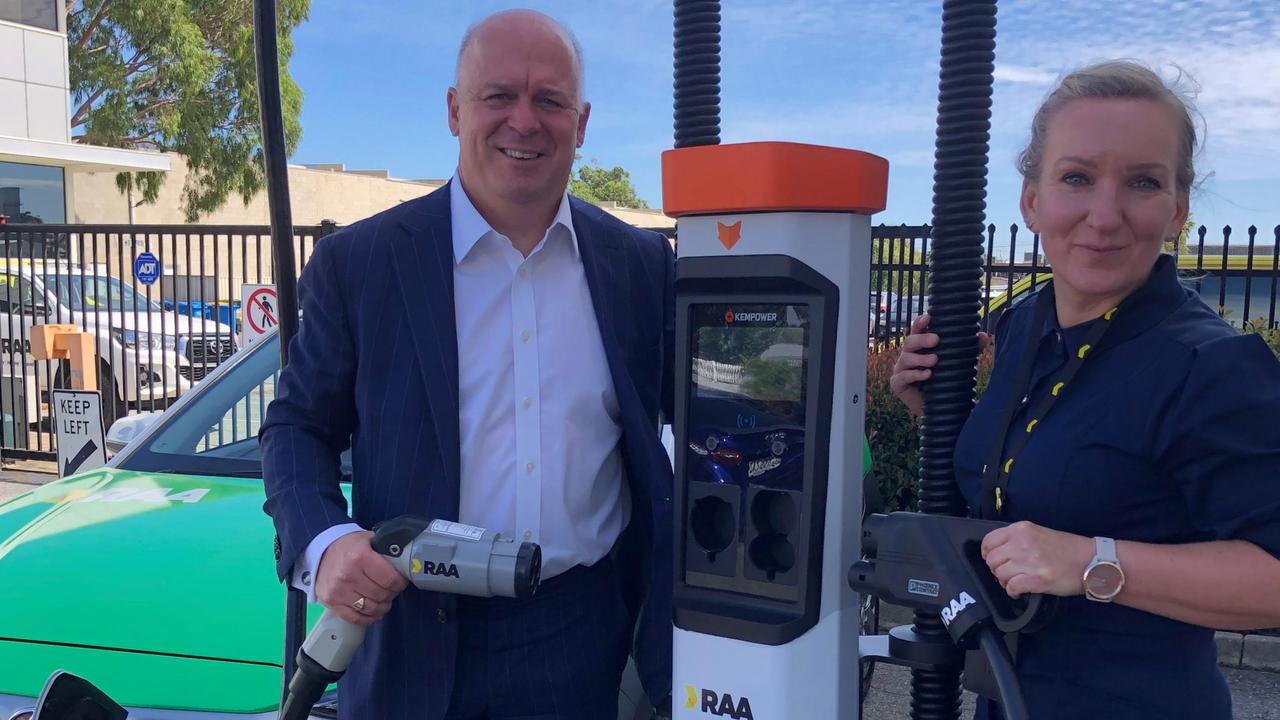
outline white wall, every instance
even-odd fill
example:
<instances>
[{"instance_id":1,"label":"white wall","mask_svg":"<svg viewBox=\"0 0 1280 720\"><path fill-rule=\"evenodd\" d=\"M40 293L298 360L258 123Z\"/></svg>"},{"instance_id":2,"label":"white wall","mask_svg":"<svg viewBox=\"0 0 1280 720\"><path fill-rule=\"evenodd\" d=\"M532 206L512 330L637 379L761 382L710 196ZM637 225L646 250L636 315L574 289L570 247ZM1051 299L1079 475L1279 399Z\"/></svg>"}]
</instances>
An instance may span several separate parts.
<instances>
[{"instance_id":1,"label":"white wall","mask_svg":"<svg viewBox=\"0 0 1280 720\"><path fill-rule=\"evenodd\" d=\"M57 142L70 142L69 114L69 77L66 39L62 34L0 20L0 135Z\"/></svg>"}]
</instances>

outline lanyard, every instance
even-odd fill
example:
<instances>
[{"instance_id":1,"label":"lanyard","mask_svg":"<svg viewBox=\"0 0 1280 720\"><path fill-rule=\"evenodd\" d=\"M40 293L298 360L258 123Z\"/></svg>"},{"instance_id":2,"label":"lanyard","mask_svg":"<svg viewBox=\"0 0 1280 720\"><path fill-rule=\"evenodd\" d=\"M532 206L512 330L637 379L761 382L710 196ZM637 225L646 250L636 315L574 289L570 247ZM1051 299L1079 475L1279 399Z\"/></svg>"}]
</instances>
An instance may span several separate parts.
<instances>
[{"instance_id":1,"label":"lanyard","mask_svg":"<svg viewBox=\"0 0 1280 720\"><path fill-rule=\"evenodd\" d=\"M1043 328L1054 308L1053 286L1051 284L1037 296L1032 332L1023 355L1023 361L1016 376L1015 390L1006 404L983 469L980 517L998 519L1002 515L1007 488L1014 462L1029 441L1033 432L1056 403L1080 369L1089 353L1097 348L1111 325L1113 317L1119 308L1113 308L1096 321L1077 352L1073 354L1054 379L1049 392L1034 405L1026 416L1027 422L1005 454L1004 448L1014 417L1020 409L1027 406L1030 396L1019 397L1017 390L1027 388L1037 359Z\"/></svg>"}]
</instances>

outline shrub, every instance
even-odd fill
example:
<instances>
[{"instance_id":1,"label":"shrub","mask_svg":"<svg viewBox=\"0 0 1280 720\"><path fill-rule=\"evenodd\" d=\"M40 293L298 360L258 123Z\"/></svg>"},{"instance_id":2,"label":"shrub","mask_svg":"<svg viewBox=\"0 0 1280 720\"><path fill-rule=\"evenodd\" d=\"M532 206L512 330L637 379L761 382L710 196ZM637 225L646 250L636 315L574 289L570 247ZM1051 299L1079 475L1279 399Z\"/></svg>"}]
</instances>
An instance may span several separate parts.
<instances>
[{"instance_id":1,"label":"shrub","mask_svg":"<svg viewBox=\"0 0 1280 720\"><path fill-rule=\"evenodd\" d=\"M890 390L890 379L894 365L901 351L898 347L877 346L868 350L865 425L873 460L872 478L878 491L870 501L870 512L891 512L897 510L912 510L916 509L920 428L918 421L909 414L905 406ZM993 357L992 347L979 356L977 382L978 397L984 391L989 381Z\"/></svg>"},{"instance_id":2,"label":"shrub","mask_svg":"<svg viewBox=\"0 0 1280 720\"><path fill-rule=\"evenodd\" d=\"M1260 317L1254 320L1246 322L1241 330L1242 333L1255 333L1260 335L1276 356L1280 360L1280 328L1269 328L1266 320Z\"/></svg>"}]
</instances>

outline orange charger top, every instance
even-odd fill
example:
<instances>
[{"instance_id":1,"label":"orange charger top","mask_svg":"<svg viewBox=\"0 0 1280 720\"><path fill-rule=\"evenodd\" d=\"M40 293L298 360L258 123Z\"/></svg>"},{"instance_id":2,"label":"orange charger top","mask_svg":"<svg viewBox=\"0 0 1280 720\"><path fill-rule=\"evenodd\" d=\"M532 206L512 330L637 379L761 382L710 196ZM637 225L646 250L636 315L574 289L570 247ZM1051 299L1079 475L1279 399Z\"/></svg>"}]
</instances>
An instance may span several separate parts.
<instances>
[{"instance_id":1,"label":"orange charger top","mask_svg":"<svg viewBox=\"0 0 1280 720\"><path fill-rule=\"evenodd\" d=\"M836 211L869 215L885 209L889 163L885 158L855 150L786 142L754 142L738 144L697 146L665 151L662 156L663 184L663 211L667 216L700 215L774 211Z\"/></svg>"}]
</instances>

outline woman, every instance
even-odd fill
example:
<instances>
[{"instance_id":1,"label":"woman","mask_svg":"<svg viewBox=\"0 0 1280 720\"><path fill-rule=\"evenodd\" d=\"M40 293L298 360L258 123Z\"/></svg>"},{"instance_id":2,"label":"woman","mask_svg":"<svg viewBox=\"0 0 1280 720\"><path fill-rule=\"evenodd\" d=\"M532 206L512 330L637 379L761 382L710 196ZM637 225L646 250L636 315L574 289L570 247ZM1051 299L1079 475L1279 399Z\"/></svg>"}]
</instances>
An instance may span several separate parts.
<instances>
[{"instance_id":1,"label":"woman","mask_svg":"<svg viewBox=\"0 0 1280 720\"><path fill-rule=\"evenodd\" d=\"M1000 324L992 382L958 438L955 455L956 478L974 514L1012 522L983 539L982 557L1010 596L1043 592L1063 597L1050 627L1020 639L1016 664L1032 718L1231 718L1230 693L1219 671L1212 628L1243 630L1280 625L1280 365L1258 336L1240 335L1177 281L1175 259L1161 254L1162 242L1177 235L1187 217L1196 138L1187 105L1152 72L1132 62L1107 62L1067 76L1036 113L1030 143L1018 162L1024 177L1021 206L1027 226L1040 235L1054 274L1050 287L1010 310ZM937 356L922 353L938 343L924 315L914 323L892 377L894 392L917 414L923 406L918 383L928 378ZM977 717L999 717L994 703L981 702Z\"/></svg>"}]
</instances>

